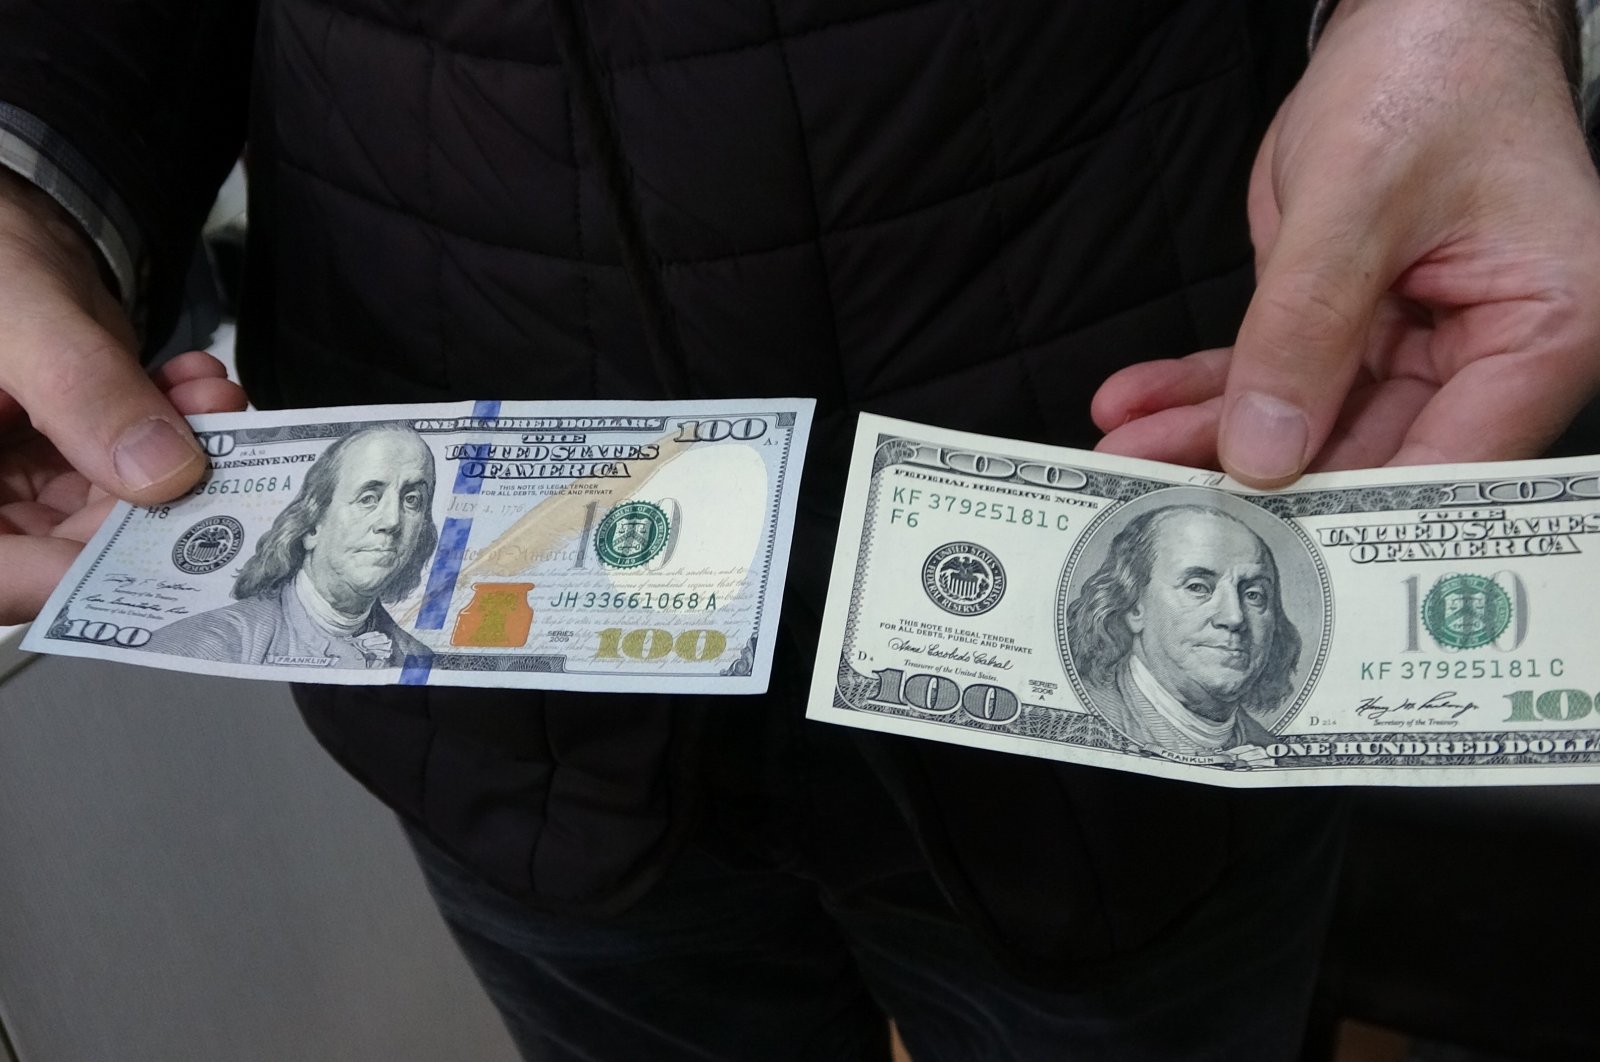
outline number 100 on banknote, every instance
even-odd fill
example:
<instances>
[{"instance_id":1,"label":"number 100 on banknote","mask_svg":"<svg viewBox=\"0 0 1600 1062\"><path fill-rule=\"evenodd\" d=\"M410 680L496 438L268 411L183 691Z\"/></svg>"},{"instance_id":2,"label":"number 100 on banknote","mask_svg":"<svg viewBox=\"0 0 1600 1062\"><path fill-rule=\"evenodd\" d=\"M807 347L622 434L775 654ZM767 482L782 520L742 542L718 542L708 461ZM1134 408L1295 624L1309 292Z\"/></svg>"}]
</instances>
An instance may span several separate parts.
<instances>
[{"instance_id":1,"label":"number 100 on banknote","mask_svg":"<svg viewBox=\"0 0 1600 1062\"><path fill-rule=\"evenodd\" d=\"M501 403L310 410L194 417L197 435L212 457L211 473L188 496L170 505L115 509L30 631L27 648L226 675L312 682L438 684L630 691L748 693L766 688L812 402L798 399L691 403Z\"/></svg>"}]
</instances>

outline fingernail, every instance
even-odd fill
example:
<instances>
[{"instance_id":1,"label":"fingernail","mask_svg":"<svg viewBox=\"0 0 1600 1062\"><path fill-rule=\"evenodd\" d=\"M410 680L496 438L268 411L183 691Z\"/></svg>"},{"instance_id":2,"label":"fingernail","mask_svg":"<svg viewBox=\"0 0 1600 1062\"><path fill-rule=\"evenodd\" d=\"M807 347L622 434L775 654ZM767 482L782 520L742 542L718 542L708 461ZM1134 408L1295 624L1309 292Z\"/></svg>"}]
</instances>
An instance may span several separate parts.
<instances>
[{"instance_id":1,"label":"fingernail","mask_svg":"<svg viewBox=\"0 0 1600 1062\"><path fill-rule=\"evenodd\" d=\"M1230 472L1257 480L1270 481L1291 478L1303 470L1308 433L1306 416L1296 407L1275 397L1255 392L1245 392L1236 399L1228 415L1226 430L1219 455Z\"/></svg>"},{"instance_id":2,"label":"fingernail","mask_svg":"<svg viewBox=\"0 0 1600 1062\"><path fill-rule=\"evenodd\" d=\"M195 458L199 452L191 437L183 436L165 419L152 418L134 426L125 432L114 448L113 456L115 471L126 487L132 490L142 490L179 472Z\"/></svg>"}]
</instances>

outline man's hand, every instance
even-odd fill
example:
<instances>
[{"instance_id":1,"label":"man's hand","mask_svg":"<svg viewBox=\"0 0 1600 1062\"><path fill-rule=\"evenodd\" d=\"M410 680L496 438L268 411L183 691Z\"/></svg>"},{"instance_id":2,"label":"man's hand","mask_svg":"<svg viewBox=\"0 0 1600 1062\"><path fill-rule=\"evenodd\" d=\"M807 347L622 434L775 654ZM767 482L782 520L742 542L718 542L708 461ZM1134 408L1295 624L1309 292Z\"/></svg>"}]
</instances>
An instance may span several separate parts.
<instances>
[{"instance_id":1,"label":"man's hand","mask_svg":"<svg viewBox=\"0 0 1600 1062\"><path fill-rule=\"evenodd\" d=\"M226 377L221 364L200 351L172 360L152 379L141 370L133 354L133 333L121 308L101 280L85 237L52 200L5 170L0 170L0 573L0 623L15 623L33 617L116 497L147 505L169 500L196 483L207 463L181 414L243 409L244 393Z\"/></svg>"},{"instance_id":2,"label":"man's hand","mask_svg":"<svg viewBox=\"0 0 1600 1062\"><path fill-rule=\"evenodd\" d=\"M1559 51L1552 0L1341 0L1302 80L1278 112L1251 174L1249 218L1257 256L1258 287L1234 347L1130 367L1106 380L1093 401L1105 451L1198 465L1216 464L1247 484L1282 486L1308 469L1535 457L1557 437L1600 384L1600 184L1581 137Z\"/></svg>"}]
</instances>

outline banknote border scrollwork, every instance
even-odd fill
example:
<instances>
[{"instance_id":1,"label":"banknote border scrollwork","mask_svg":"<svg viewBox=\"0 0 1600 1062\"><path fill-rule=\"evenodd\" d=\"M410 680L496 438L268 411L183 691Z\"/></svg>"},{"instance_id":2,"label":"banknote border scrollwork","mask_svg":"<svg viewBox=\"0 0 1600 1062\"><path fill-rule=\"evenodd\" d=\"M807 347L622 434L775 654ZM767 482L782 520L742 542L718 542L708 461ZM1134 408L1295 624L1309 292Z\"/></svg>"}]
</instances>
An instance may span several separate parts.
<instances>
[{"instance_id":1,"label":"banknote border scrollwork","mask_svg":"<svg viewBox=\"0 0 1600 1062\"><path fill-rule=\"evenodd\" d=\"M567 657L563 654L533 654L523 655L476 653L436 652L431 656L430 667L436 671L569 673L566 665Z\"/></svg>"},{"instance_id":2,"label":"banknote border scrollwork","mask_svg":"<svg viewBox=\"0 0 1600 1062\"><path fill-rule=\"evenodd\" d=\"M63 602L57 616L47 631L47 637L63 638L70 622L69 615L71 607L82 592L84 587L100 568L106 557L137 514L142 511L140 507L132 507L127 510L122 520L114 528L91 562L83 571L67 598Z\"/></svg>"},{"instance_id":3,"label":"banknote border scrollwork","mask_svg":"<svg viewBox=\"0 0 1600 1062\"><path fill-rule=\"evenodd\" d=\"M57 612L55 617L47 629L46 636L50 638L64 638L69 630L69 610L64 604Z\"/></svg>"},{"instance_id":4,"label":"banknote border scrollwork","mask_svg":"<svg viewBox=\"0 0 1600 1062\"><path fill-rule=\"evenodd\" d=\"M874 526L873 516L876 508L880 484L879 474L882 470L915 453L915 445L907 440L885 434L879 434L875 444L859 543L841 651L841 661L854 640L856 621L863 591ZM840 573L834 572L832 578L838 578Z\"/></svg>"},{"instance_id":5,"label":"banknote border scrollwork","mask_svg":"<svg viewBox=\"0 0 1600 1062\"><path fill-rule=\"evenodd\" d=\"M781 446L782 452L775 463L777 467L775 488L771 493L771 502L766 519L767 527L761 567L761 575L756 595L751 623L752 635L750 640L753 646L756 632L762 631L761 625L766 606L768 585L772 575L773 561L781 516L786 481L794 455L793 448L796 420L791 416ZM782 414L769 413L760 415L772 416L780 428L784 426L781 422Z\"/></svg>"},{"instance_id":6,"label":"banknote border scrollwork","mask_svg":"<svg viewBox=\"0 0 1600 1062\"><path fill-rule=\"evenodd\" d=\"M741 677L753 674L754 664L758 642L757 638L753 633L747 640L736 659L726 668L719 671L718 675L730 677Z\"/></svg>"}]
</instances>

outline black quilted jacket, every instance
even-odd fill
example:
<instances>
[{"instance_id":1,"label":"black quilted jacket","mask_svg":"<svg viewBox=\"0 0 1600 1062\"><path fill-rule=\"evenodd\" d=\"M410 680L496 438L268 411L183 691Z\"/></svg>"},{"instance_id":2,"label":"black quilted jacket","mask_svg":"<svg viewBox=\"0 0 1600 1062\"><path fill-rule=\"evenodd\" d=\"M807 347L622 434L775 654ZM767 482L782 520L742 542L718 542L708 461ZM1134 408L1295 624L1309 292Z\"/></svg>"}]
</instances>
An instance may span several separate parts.
<instances>
[{"instance_id":1,"label":"black quilted jacket","mask_svg":"<svg viewBox=\"0 0 1600 1062\"><path fill-rule=\"evenodd\" d=\"M147 230L153 319L170 316L183 262L212 189L248 134L252 228L240 359L247 388L261 406L448 399L815 395L820 406L796 540L785 639L795 660L812 653L853 415L862 408L976 431L1082 446L1095 441L1086 410L1097 383L1119 365L1230 342L1252 282L1243 193L1255 144L1302 61L1307 3L1269 0L286 0L239 2L0 0L0 95L68 133L113 179ZM696 777L724 717L691 702L474 691L302 689L301 706L319 739L375 792L502 888L548 907L609 908L630 902L666 862L691 818ZM1229 839L1280 802L967 750L861 738L950 894L1012 958L1095 958L1138 945L1178 918L1227 864ZM768 711L795 711L793 689L769 697ZM1061 843L1037 844L1039 822Z\"/></svg>"}]
</instances>

